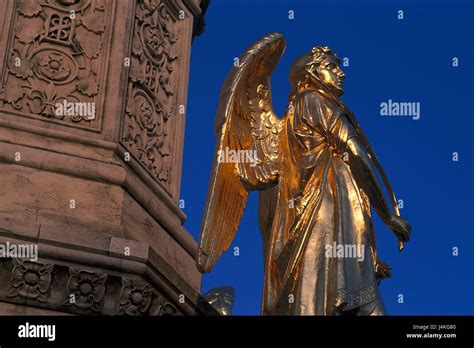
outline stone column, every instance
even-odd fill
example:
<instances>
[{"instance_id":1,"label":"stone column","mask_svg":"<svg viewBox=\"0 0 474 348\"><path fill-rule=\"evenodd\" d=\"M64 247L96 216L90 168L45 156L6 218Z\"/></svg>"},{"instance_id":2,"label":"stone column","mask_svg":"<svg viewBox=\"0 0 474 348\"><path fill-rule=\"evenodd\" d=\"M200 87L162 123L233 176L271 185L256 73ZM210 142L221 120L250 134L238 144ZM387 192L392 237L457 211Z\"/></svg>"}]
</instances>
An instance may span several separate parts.
<instances>
[{"instance_id":1,"label":"stone column","mask_svg":"<svg viewBox=\"0 0 474 348\"><path fill-rule=\"evenodd\" d=\"M38 244L39 260L0 257L0 314L121 314L134 315L201 314L209 307L201 304L199 295L201 276L195 266L196 243L182 225L186 215L179 208L183 144L190 54L193 31L201 30L203 13L201 0L6 0L0 18L0 245L9 246L9 256L15 256L15 248Z\"/></svg>"}]
</instances>

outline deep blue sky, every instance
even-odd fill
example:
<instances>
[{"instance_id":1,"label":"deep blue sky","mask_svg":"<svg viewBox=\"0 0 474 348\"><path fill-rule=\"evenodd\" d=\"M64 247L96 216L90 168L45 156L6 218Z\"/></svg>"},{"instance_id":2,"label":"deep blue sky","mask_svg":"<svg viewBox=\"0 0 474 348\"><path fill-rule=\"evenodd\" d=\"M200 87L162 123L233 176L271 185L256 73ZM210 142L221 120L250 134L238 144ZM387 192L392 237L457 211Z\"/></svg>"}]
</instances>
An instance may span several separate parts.
<instances>
[{"instance_id":1,"label":"deep blue sky","mask_svg":"<svg viewBox=\"0 0 474 348\"><path fill-rule=\"evenodd\" d=\"M232 66L234 57L238 57L246 47L265 34L274 31L282 32L287 42L287 48L272 78L273 101L277 114L283 115L289 91L288 73L291 62L298 56L317 45L328 45L342 57L350 58L350 66L342 68L346 73L344 101L355 114L386 171L397 196L405 201L401 214L413 224L412 239L400 255L396 240L379 219L374 220L380 258L393 266L393 278L382 282L381 290L388 312L395 315L432 314L474 314L474 302L473 153L473 130L474 2L453 0L439 1L406 1L328 0L324 1L272 0L213 0L206 15L207 26L204 34L193 42L188 101L181 199L185 199L186 227L198 241L215 143L214 122L221 85ZM257 221L258 193L252 193L237 235L229 251L223 255L212 272L203 276L202 293L216 286L229 285L236 289L235 315L259 314L263 276L262 242ZM421 103L421 118L417 120L401 117L388 118L380 116L380 103L389 100ZM235 257L231 251L235 245L240 248L240 256ZM459 57L459 68L452 67L452 57ZM288 20L288 10L295 10L295 20ZM397 304L397 294L404 294L404 304ZM398 9L404 10L404 20L397 20ZM452 256L452 247L459 247L459 257ZM451 154L459 152L459 162L453 162Z\"/></svg>"}]
</instances>

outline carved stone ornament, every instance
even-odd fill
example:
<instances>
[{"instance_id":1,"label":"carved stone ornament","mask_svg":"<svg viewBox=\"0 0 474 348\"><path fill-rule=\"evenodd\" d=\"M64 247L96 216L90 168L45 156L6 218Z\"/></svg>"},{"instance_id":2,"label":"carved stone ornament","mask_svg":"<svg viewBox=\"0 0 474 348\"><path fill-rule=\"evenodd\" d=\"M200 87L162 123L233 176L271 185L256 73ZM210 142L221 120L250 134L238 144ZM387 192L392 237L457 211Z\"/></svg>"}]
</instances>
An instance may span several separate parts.
<instances>
[{"instance_id":1,"label":"carved stone ornament","mask_svg":"<svg viewBox=\"0 0 474 348\"><path fill-rule=\"evenodd\" d=\"M168 301L162 296L158 296L153 302L151 312L150 310L150 315L155 316L176 316L181 315L181 314L175 306Z\"/></svg>"},{"instance_id":2,"label":"carved stone ornament","mask_svg":"<svg viewBox=\"0 0 474 348\"><path fill-rule=\"evenodd\" d=\"M175 75L177 56L175 52L178 35L174 22L164 1L139 1L136 6L128 88L128 97L122 142L125 146L157 180L163 183L169 182L170 162L170 122L174 109Z\"/></svg>"},{"instance_id":3,"label":"carved stone ornament","mask_svg":"<svg viewBox=\"0 0 474 348\"><path fill-rule=\"evenodd\" d=\"M52 272L54 265L24 260L13 258L13 267L10 286L6 297L19 297L28 300L39 301L37 302L46 303L48 298L52 279Z\"/></svg>"},{"instance_id":4,"label":"carved stone ornament","mask_svg":"<svg viewBox=\"0 0 474 348\"><path fill-rule=\"evenodd\" d=\"M119 306L118 310L118 314L122 314L134 316L139 315L143 315L147 314L151 304L152 300L152 289L150 285L145 283L138 282L127 278L122 278L122 288L120 294Z\"/></svg>"},{"instance_id":5,"label":"carved stone ornament","mask_svg":"<svg viewBox=\"0 0 474 348\"><path fill-rule=\"evenodd\" d=\"M103 306L103 302L106 290L107 274L91 272L70 268L69 271L69 277L67 289L68 289L68 296L64 303L67 306L74 306L82 310L100 312Z\"/></svg>"},{"instance_id":6,"label":"carved stone ornament","mask_svg":"<svg viewBox=\"0 0 474 348\"><path fill-rule=\"evenodd\" d=\"M17 2L14 21L15 25L11 33L8 57L0 88L0 107L8 111L19 112L28 116L33 114L48 119L53 119L62 123L85 126L91 128L99 128L98 116L75 111L69 112L58 112L58 104L69 105L80 103L87 103L97 105L100 86L101 57L103 48L105 27L109 1L105 0L22 0Z\"/></svg>"}]
</instances>

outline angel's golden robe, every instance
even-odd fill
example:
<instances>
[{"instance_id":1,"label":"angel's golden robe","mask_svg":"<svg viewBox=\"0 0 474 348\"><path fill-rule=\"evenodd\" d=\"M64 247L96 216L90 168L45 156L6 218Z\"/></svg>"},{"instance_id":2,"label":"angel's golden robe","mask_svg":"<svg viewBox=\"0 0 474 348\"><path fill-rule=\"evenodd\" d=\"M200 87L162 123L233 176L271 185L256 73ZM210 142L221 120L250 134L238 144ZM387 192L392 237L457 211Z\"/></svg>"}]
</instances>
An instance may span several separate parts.
<instances>
[{"instance_id":1,"label":"angel's golden robe","mask_svg":"<svg viewBox=\"0 0 474 348\"><path fill-rule=\"evenodd\" d=\"M357 134L346 117L344 109L334 102L334 98L321 89L310 88L299 91L293 99L294 112L287 115L285 128L280 135L285 166L280 172L276 208L267 242L268 251L265 256L265 277L262 312L266 314L321 315L334 315L340 310L345 311L377 301L378 291L374 268L374 257L371 252L372 223L367 198L357 185L347 164L344 160L346 141ZM364 249L363 260L359 257L333 257L326 255L326 249L332 247L336 245L353 245L355 250Z\"/></svg>"}]
</instances>

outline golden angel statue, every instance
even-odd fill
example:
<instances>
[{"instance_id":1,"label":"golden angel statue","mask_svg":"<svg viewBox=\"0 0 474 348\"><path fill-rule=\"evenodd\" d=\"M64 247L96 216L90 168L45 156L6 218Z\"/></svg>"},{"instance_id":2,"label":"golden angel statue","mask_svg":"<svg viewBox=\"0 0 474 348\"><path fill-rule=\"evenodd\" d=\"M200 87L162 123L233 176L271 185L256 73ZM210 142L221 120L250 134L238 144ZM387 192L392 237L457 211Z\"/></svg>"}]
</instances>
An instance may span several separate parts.
<instances>
[{"instance_id":1,"label":"golden angel statue","mask_svg":"<svg viewBox=\"0 0 474 348\"><path fill-rule=\"evenodd\" d=\"M258 41L244 52L240 59L240 64L232 69L222 88L216 123L217 145L202 226L197 263L200 272L210 272L219 257L229 246L235 235L247 201L249 190L260 190L259 223L263 237L264 257L264 285L262 303L262 315L385 315L386 311L378 287L380 280L390 276L390 267L378 259L371 216L371 206L398 238L400 251L410 237L411 225L400 217L396 200L391 187L375 155L354 116L340 100L345 74L341 71L337 55L329 47L316 47L296 60L290 70L291 89L288 106L283 118L276 117L272 107L270 84L271 74L285 48L285 40L280 33L271 33ZM221 153L236 153L249 152L249 157L235 156L238 160L230 160ZM378 170L391 201L387 202L377 175Z\"/></svg>"}]
</instances>

